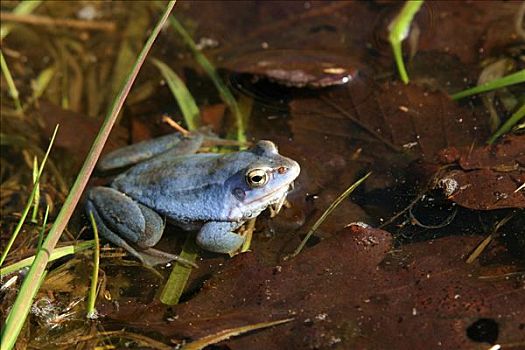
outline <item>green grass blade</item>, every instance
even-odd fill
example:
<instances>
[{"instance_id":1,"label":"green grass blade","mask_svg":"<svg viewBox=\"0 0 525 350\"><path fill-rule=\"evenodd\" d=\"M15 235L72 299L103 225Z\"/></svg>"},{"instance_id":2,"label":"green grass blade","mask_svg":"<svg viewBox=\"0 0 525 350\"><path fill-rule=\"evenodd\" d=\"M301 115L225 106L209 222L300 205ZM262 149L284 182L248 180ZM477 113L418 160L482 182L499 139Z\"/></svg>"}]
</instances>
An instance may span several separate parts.
<instances>
[{"instance_id":1,"label":"green grass blade","mask_svg":"<svg viewBox=\"0 0 525 350\"><path fill-rule=\"evenodd\" d=\"M525 104L523 104L501 127L492 135L488 141L488 144L491 144L498 138L502 135L510 131L512 127L525 117Z\"/></svg>"},{"instance_id":2,"label":"green grass blade","mask_svg":"<svg viewBox=\"0 0 525 350\"><path fill-rule=\"evenodd\" d=\"M33 185L33 189L29 197L21 217L2 254L0 258L0 266L2 266L9 252L21 229L32 206L34 198L38 189L37 185L39 181L42 174L43 170L51 149L58 130L58 124L55 129L51 139L47 150L45 154L40 167L34 184Z\"/></svg>"},{"instance_id":3,"label":"green grass blade","mask_svg":"<svg viewBox=\"0 0 525 350\"><path fill-rule=\"evenodd\" d=\"M51 229L40 250L35 257L34 261L21 287L4 326L2 330L1 338L2 350L8 350L12 349L28 315L32 302L38 290L38 284L49 260L49 255L54 249L77 204L94 168L98 158L128 94L148 53L161 30L175 4L176 0L171 0L166 6L164 13L157 23L149 36L132 69L118 94L113 101L111 110L107 115L78 175Z\"/></svg>"},{"instance_id":4,"label":"green grass blade","mask_svg":"<svg viewBox=\"0 0 525 350\"><path fill-rule=\"evenodd\" d=\"M236 99L219 76L215 68L212 64L202 52L198 50L194 41L186 30L174 16L171 16L169 21L174 30L180 35L192 53L195 59L207 74L210 78L218 91L223 101L227 104L235 119L237 128L236 137L239 142L246 142L244 118L238 106Z\"/></svg>"},{"instance_id":5,"label":"green grass blade","mask_svg":"<svg viewBox=\"0 0 525 350\"><path fill-rule=\"evenodd\" d=\"M68 255L72 255L87 249L94 247L94 240L90 240L88 241L82 242L74 245L70 245L56 248L50 256L49 261L57 260ZM4 277L23 268L31 266L36 256L32 256L0 269L0 277Z\"/></svg>"},{"instance_id":6,"label":"green grass blade","mask_svg":"<svg viewBox=\"0 0 525 350\"><path fill-rule=\"evenodd\" d=\"M389 40L393 50L395 60L401 80L408 85L409 79L404 63L402 55L402 43L408 35L413 18L423 4L423 0L410 0L405 2L404 6L400 12L389 25Z\"/></svg>"},{"instance_id":7,"label":"green grass blade","mask_svg":"<svg viewBox=\"0 0 525 350\"><path fill-rule=\"evenodd\" d=\"M17 7L11 12L14 14L23 15L32 13L42 2L41 0L33 0L31 1L21 1ZM14 26L15 25L11 23L1 24L0 31L0 40L3 40L11 31Z\"/></svg>"},{"instance_id":8,"label":"green grass blade","mask_svg":"<svg viewBox=\"0 0 525 350\"><path fill-rule=\"evenodd\" d=\"M473 95L490 91L498 89L504 87L518 84L525 83L525 69L520 71L519 71L501 78L493 80L483 84L457 93L451 96L452 100L456 100Z\"/></svg>"},{"instance_id":9,"label":"green grass blade","mask_svg":"<svg viewBox=\"0 0 525 350\"><path fill-rule=\"evenodd\" d=\"M160 301L167 305L174 305L178 303L186 285L192 270L191 266L177 262L176 262L160 296ZM186 238L180 256L190 262L196 262L198 249L195 242L195 235L189 234Z\"/></svg>"},{"instance_id":10,"label":"green grass blade","mask_svg":"<svg viewBox=\"0 0 525 350\"><path fill-rule=\"evenodd\" d=\"M9 94L13 99L16 109L19 114L22 114L22 107L19 98L19 93L14 82L14 81L4 57L2 52L0 49L0 66L8 87Z\"/></svg>"},{"instance_id":11,"label":"green grass blade","mask_svg":"<svg viewBox=\"0 0 525 350\"><path fill-rule=\"evenodd\" d=\"M42 227L39 233L39 238L37 246L37 251L40 250L42 245L48 218L49 212L49 205L47 205L42 225Z\"/></svg>"},{"instance_id":12,"label":"green grass blade","mask_svg":"<svg viewBox=\"0 0 525 350\"><path fill-rule=\"evenodd\" d=\"M99 272L100 250L100 244L99 240L98 229L92 212L90 212L90 220L92 225L94 236L95 245L93 253L93 269L90 288L88 299L87 312L87 318L94 319L98 317L97 312L95 308L95 304L97 296L98 276Z\"/></svg>"},{"instance_id":13,"label":"green grass blade","mask_svg":"<svg viewBox=\"0 0 525 350\"><path fill-rule=\"evenodd\" d=\"M332 211L336 209L339 204L345 199L363 182L371 175L371 171L354 183L349 187L326 209L318 220L314 224L307 234L298 247L290 257L294 257L300 253L306 244L309 239L332 212Z\"/></svg>"},{"instance_id":14,"label":"green grass blade","mask_svg":"<svg viewBox=\"0 0 525 350\"><path fill-rule=\"evenodd\" d=\"M32 100L35 101L39 99L45 91L54 76L56 72L55 66L50 66L42 71L32 85L33 91Z\"/></svg>"},{"instance_id":15,"label":"green grass blade","mask_svg":"<svg viewBox=\"0 0 525 350\"><path fill-rule=\"evenodd\" d=\"M181 110L187 127L189 131L197 130L200 124L200 112L193 97L187 88L183 80L166 64L156 59L152 59L153 64L158 68L166 81Z\"/></svg>"},{"instance_id":16,"label":"green grass blade","mask_svg":"<svg viewBox=\"0 0 525 350\"><path fill-rule=\"evenodd\" d=\"M36 223L37 221L37 217L39 208L40 196L40 186L38 181L37 183L38 169L38 161L36 155L33 159L33 175L32 173L33 181L33 185L37 187L33 203L33 210L31 220L31 222Z\"/></svg>"}]
</instances>

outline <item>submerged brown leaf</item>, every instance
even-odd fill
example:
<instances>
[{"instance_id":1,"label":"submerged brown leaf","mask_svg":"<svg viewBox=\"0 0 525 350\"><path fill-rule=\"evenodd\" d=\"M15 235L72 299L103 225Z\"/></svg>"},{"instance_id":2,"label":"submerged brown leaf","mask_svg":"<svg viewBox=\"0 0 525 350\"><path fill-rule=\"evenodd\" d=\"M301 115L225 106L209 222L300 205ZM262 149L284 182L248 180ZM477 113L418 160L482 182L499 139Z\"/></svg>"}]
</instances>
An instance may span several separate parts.
<instances>
[{"instance_id":1,"label":"submerged brown leaf","mask_svg":"<svg viewBox=\"0 0 525 350\"><path fill-rule=\"evenodd\" d=\"M452 237L414 244L392 251L390 235L384 231L352 225L337 235L324 241L295 258L276 266L263 266L254 254L241 255L230 261L229 266L207 282L199 294L188 303L179 305L173 310L178 317L166 324L159 306L123 307L119 310L105 306L104 313L118 321L116 325L140 326L146 322L150 330L175 338L199 337L228 328L255 322L263 315L274 318L292 314L297 322L264 332L229 340L228 347L232 349L307 348L327 349L337 345L342 348L425 348L441 346L445 348L475 348L478 342L519 343L525 336L519 322L524 316L525 296L522 271L510 278L486 281L480 277L481 265L467 265L464 260L478 242L478 238ZM494 326L496 330L486 333L469 331L480 324ZM418 330L419 337L413 337L414 329ZM142 315L140 320L134 315L134 311Z\"/></svg>"},{"instance_id":2,"label":"submerged brown leaf","mask_svg":"<svg viewBox=\"0 0 525 350\"><path fill-rule=\"evenodd\" d=\"M525 208L525 191L522 186L525 182L525 135L508 135L497 144L474 148L446 149L441 152L441 161L452 165L455 160L461 169L452 169L441 175L438 184L451 200L467 208L478 210L489 210L505 208Z\"/></svg>"}]
</instances>

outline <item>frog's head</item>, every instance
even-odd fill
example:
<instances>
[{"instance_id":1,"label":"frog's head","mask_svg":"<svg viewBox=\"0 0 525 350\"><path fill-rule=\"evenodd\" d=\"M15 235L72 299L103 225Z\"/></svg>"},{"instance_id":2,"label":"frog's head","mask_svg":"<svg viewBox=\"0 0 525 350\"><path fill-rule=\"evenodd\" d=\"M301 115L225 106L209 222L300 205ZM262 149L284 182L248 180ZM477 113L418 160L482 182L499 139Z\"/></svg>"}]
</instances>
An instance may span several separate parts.
<instances>
[{"instance_id":1,"label":"frog's head","mask_svg":"<svg viewBox=\"0 0 525 350\"><path fill-rule=\"evenodd\" d=\"M275 210L279 210L282 205L287 194L300 172L300 165L295 161L279 154L277 148L273 142L264 140L258 142L254 147L244 152L246 157L243 168L230 188L234 203L230 208L230 218L240 219L242 220L251 218L256 216L263 210L271 205Z\"/></svg>"}]
</instances>

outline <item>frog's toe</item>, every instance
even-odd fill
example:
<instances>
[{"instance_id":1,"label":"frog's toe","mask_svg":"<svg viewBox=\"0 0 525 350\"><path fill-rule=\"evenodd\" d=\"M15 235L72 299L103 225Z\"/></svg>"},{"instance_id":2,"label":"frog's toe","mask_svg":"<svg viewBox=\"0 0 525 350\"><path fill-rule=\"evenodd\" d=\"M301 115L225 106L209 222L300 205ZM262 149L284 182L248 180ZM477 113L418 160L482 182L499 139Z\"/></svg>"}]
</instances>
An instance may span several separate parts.
<instances>
[{"instance_id":1,"label":"frog's toe","mask_svg":"<svg viewBox=\"0 0 525 350\"><path fill-rule=\"evenodd\" d=\"M225 253L225 254L234 252L240 248L244 242L244 237L240 236L232 231L239 227L239 223L225 222L209 222L204 224L197 236L196 241L200 247L206 250L218 253Z\"/></svg>"}]
</instances>

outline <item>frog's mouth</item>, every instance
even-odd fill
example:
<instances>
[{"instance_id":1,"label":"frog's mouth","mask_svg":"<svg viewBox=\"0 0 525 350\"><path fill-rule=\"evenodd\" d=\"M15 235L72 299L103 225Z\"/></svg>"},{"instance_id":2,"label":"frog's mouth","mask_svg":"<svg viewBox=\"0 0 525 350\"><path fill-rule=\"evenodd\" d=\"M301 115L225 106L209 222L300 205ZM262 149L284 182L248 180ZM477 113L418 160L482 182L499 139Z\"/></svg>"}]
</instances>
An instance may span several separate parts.
<instances>
[{"instance_id":1,"label":"frog's mouth","mask_svg":"<svg viewBox=\"0 0 525 350\"><path fill-rule=\"evenodd\" d=\"M294 188L293 183L284 185L275 189L271 192L267 193L263 196L253 199L248 202L244 202L242 206L243 210L242 211L240 206L231 207L228 216L228 218L236 220L244 219L258 216L263 209L269 208L271 212L271 217L275 216L282 208L286 203L286 198L288 193ZM253 205L260 202L267 202L268 206L264 207Z\"/></svg>"},{"instance_id":2,"label":"frog's mouth","mask_svg":"<svg viewBox=\"0 0 525 350\"><path fill-rule=\"evenodd\" d=\"M280 187L271 192L266 194L263 196L246 203L246 205L250 205L257 202L264 201L270 198L275 197L275 198L268 206L272 211L272 217L278 213L281 209L286 200L287 194L294 188L294 184L292 181L291 183ZM283 194L277 197L275 195L280 192Z\"/></svg>"}]
</instances>

